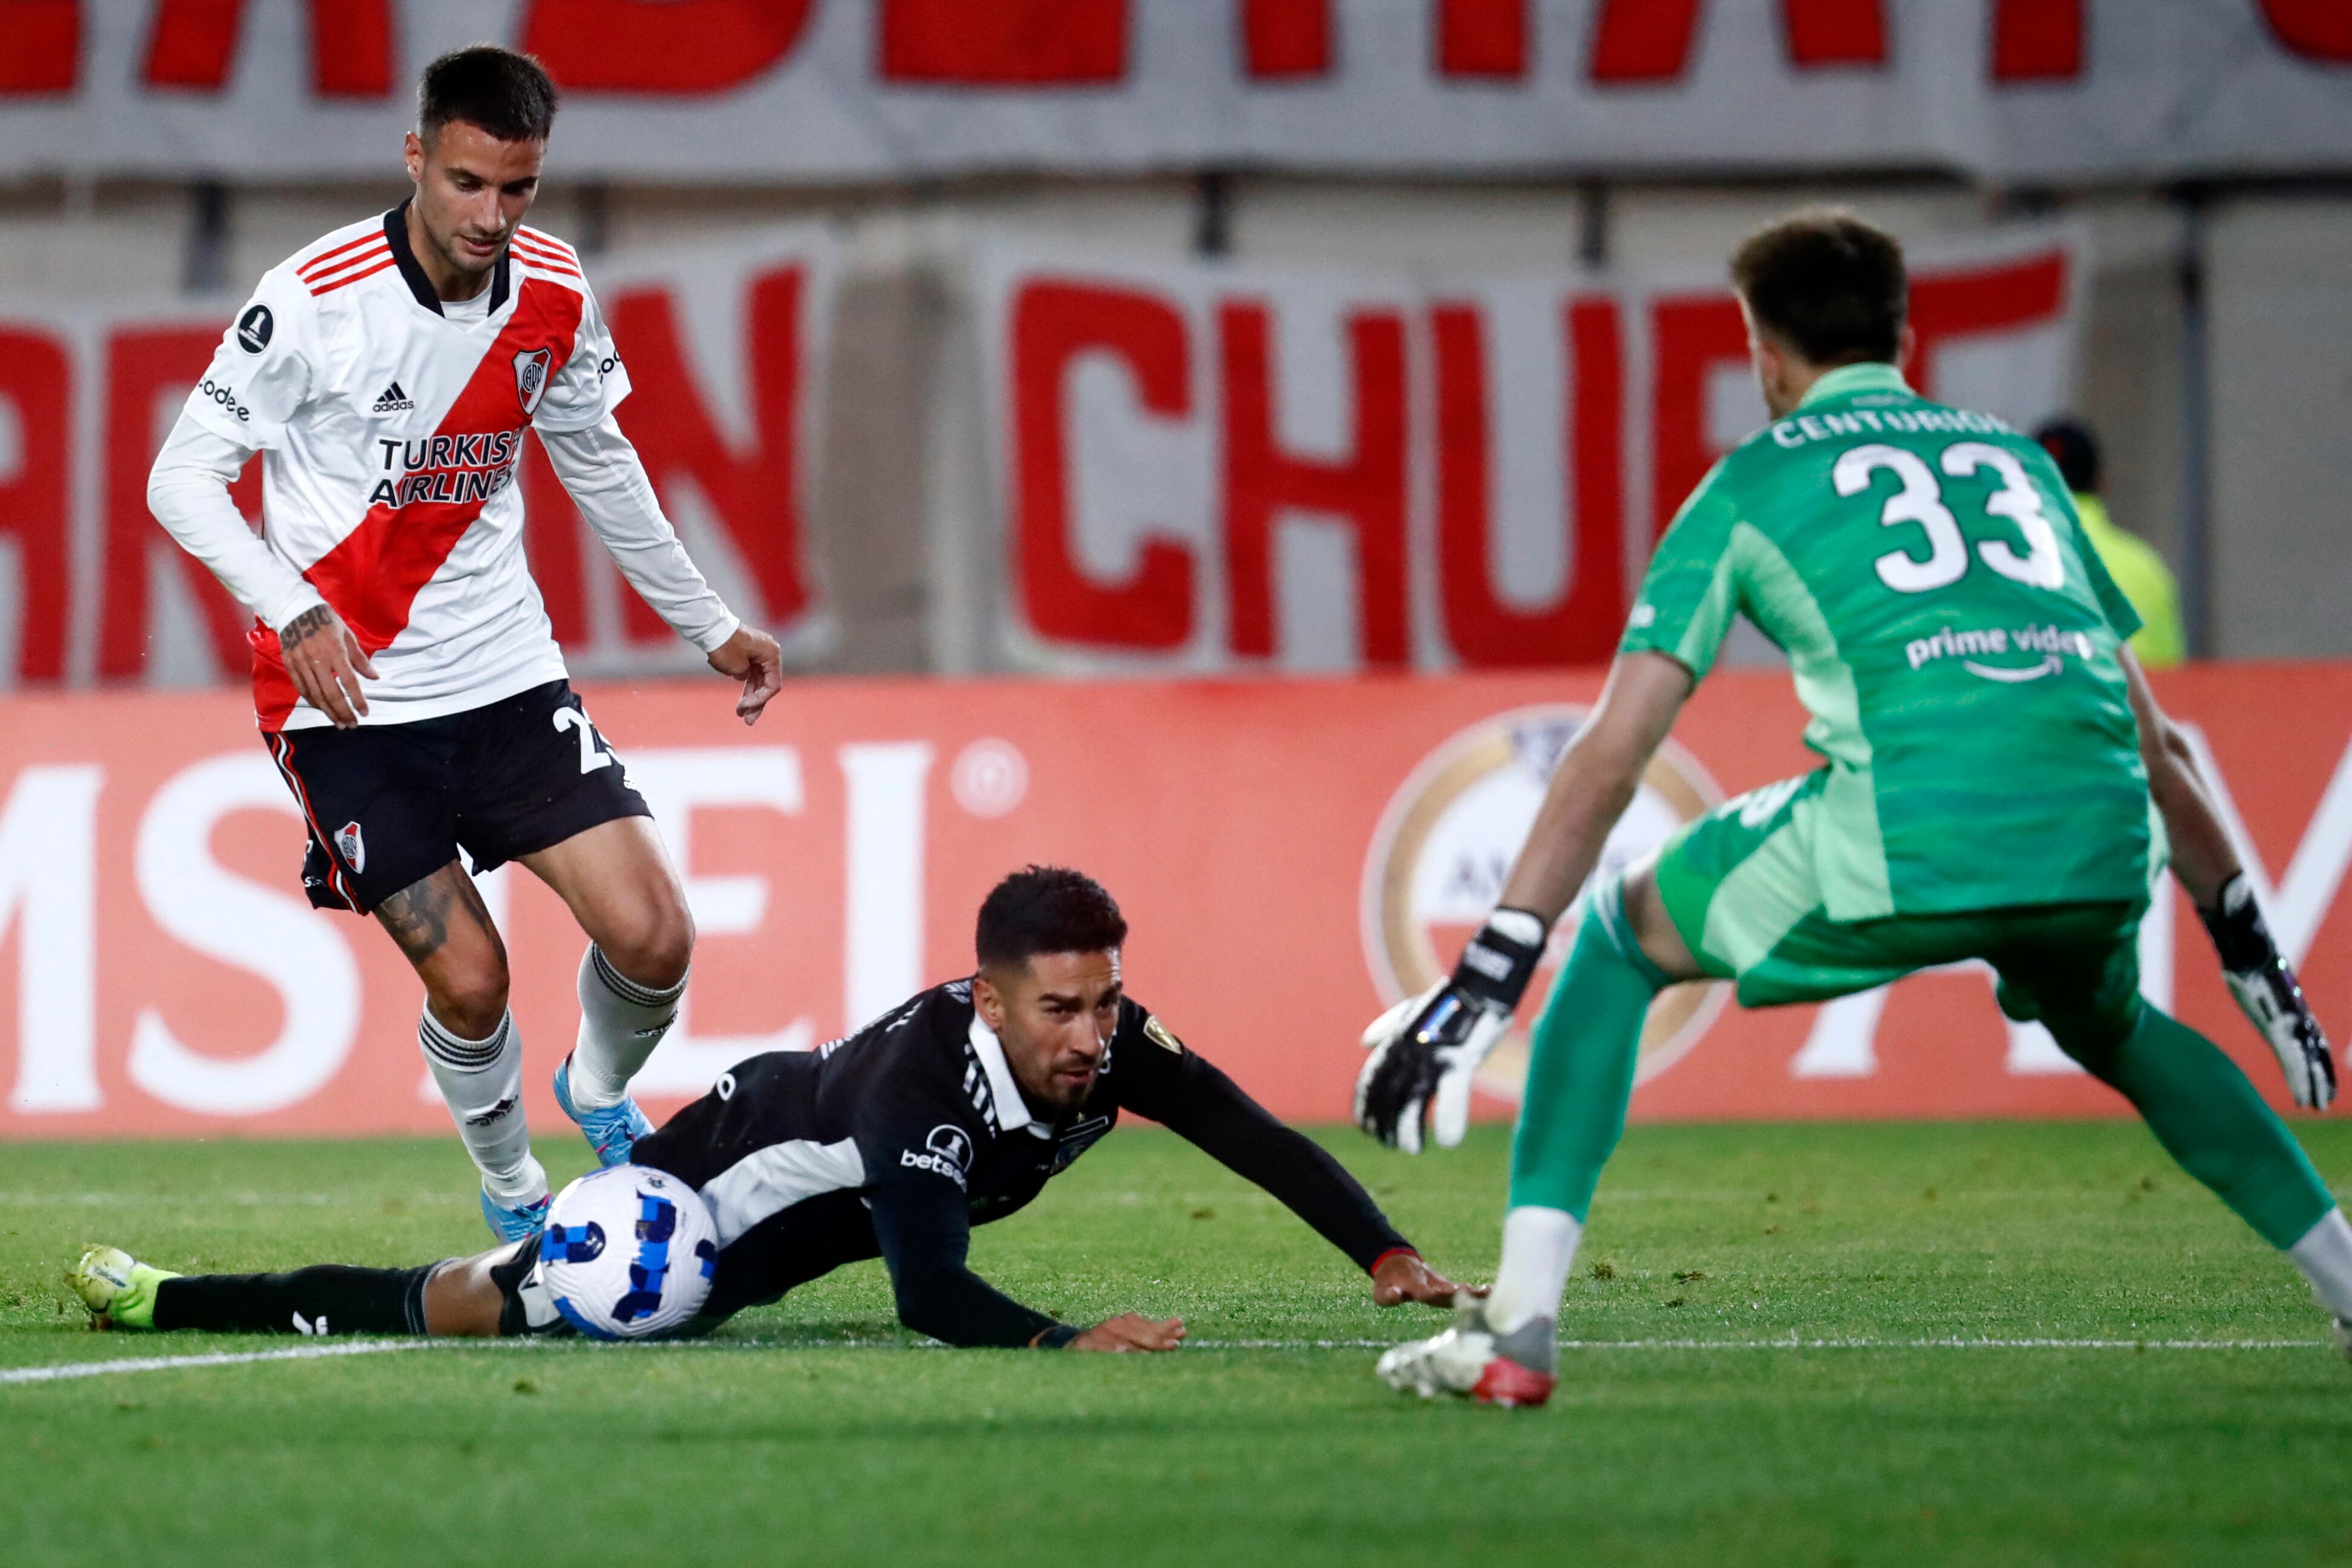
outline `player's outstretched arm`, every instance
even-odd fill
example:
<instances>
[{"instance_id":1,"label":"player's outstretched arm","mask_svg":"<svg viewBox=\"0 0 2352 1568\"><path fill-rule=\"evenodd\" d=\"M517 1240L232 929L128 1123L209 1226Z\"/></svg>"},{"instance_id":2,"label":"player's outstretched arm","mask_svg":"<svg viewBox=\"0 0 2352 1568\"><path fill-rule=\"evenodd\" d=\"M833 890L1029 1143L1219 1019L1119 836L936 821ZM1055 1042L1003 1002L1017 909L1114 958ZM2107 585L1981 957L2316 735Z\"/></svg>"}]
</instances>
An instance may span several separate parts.
<instances>
[{"instance_id":1,"label":"player's outstretched arm","mask_svg":"<svg viewBox=\"0 0 2352 1568\"><path fill-rule=\"evenodd\" d=\"M1616 659L1591 719L1576 733L1554 771L1542 805L1504 887L1498 907L1532 912L1549 929L1591 875L1608 835L1633 799L1644 771L1669 732L1695 683L1689 668L1664 653L1634 652Z\"/></svg>"},{"instance_id":2,"label":"player's outstretched arm","mask_svg":"<svg viewBox=\"0 0 2352 1568\"><path fill-rule=\"evenodd\" d=\"M640 458L609 411L596 423L580 430L539 430L552 469L630 585L677 634L704 653L714 670L744 682L736 710L749 725L782 687L782 658L775 638L733 616L694 564L665 514Z\"/></svg>"},{"instance_id":3,"label":"player's outstretched arm","mask_svg":"<svg viewBox=\"0 0 2352 1568\"><path fill-rule=\"evenodd\" d=\"M1062 1347L1069 1350L1114 1352L1170 1351L1179 1348L1186 1333L1181 1319L1152 1320L1140 1314L1126 1313L1107 1320L1067 1339Z\"/></svg>"},{"instance_id":4,"label":"player's outstretched arm","mask_svg":"<svg viewBox=\"0 0 2352 1568\"><path fill-rule=\"evenodd\" d=\"M1412 1244L1396 1230L1366 1190L1327 1150L1274 1117L1216 1067L1186 1047L1169 1051L1137 1051L1121 1068L1120 1104L1162 1123L1245 1179L1275 1196L1370 1276L1375 1304L1386 1307L1411 1301L1449 1306L1461 1288L1426 1265Z\"/></svg>"},{"instance_id":5,"label":"player's outstretched arm","mask_svg":"<svg viewBox=\"0 0 2352 1568\"><path fill-rule=\"evenodd\" d=\"M1450 980L1392 1008L1366 1031L1362 1042L1370 1054L1359 1076L1355 1104L1357 1123L1383 1144L1419 1153L1424 1109L1441 1147L1458 1145L1466 1131L1471 1085L1479 1065L1502 1037L1533 975L1551 927L1590 876L1611 831L1633 797L1641 778L1696 683L1688 667L1666 654L1636 650L1616 659L1595 712L1572 740L1554 772L1538 815L1505 884L1499 905L1467 946Z\"/></svg>"},{"instance_id":6,"label":"player's outstretched arm","mask_svg":"<svg viewBox=\"0 0 2352 1568\"><path fill-rule=\"evenodd\" d=\"M2138 731L2140 754L2148 777L2150 795L2163 818L2170 844L2172 873L2200 910L2215 907L2226 884L2242 873L2240 858L2185 734L2163 712L2136 657L2126 648L2118 648L2118 658L2126 677L2128 700Z\"/></svg>"},{"instance_id":7,"label":"player's outstretched arm","mask_svg":"<svg viewBox=\"0 0 2352 1568\"><path fill-rule=\"evenodd\" d=\"M2189 892L2216 949L2229 986L2243 1012L2273 1048L2298 1106L2325 1110L2335 1099L2337 1079L2331 1048L2289 964L2270 933L2235 847L2187 739L2160 710L2139 663L2127 648L2120 652L2151 794L2171 842L2173 875Z\"/></svg>"},{"instance_id":8,"label":"player's outstretched arm","mask_svg":"<svg viewBox=\"0 0 2352 1568\"><path fill-rule=\"evenodd\" d=\"M1103 1350L1173 1350L1184 1335L1181 1320L1156 1321L1130 1312L1082 1331L1023 1305L994 1289L968 1267L970 1220L963 1189L943 1174L919 1173L877 1184L867 1194L877 1242L891 1278L897 1313L905 1327L953 1346Z\"/></svg>"}]
</instances>

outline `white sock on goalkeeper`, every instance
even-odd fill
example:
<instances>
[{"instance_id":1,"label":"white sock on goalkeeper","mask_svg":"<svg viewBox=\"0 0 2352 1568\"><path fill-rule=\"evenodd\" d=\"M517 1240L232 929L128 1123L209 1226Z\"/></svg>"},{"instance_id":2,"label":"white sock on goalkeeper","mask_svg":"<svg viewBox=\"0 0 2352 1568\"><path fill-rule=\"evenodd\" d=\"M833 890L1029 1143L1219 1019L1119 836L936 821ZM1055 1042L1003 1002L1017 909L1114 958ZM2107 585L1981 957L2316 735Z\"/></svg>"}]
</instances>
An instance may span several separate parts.
<instances>
[{"instance_id":1,"label":"white sock on goalkeeper","mask_svg":"<svg viewBox=\"0 0 2352 1568\"><path fill-rule=\"evenodd\" d=\"M2290 1258L2305 1273L2319 1299L2338 1319L2352 1322L2352 1227L2340 1207L2330 1210L2288 1249Z\"/></svg>"},{"instance_id":2,"label":"white sock on goalkeeper","mask_svg":"<svg viewBox=\"0 0 2352 1568\"><path fill-rule=\"evenodd\" d=\"M658 989L640 984L620 973L593 942L583 954L575 986L583 1013L568 1077L572 1104L580 1111L600 1110L616 1104L626 1095L628 1084L677 1019L687 980L683 976L672 986Z\"/></svg>"},{"instance_id":3,"label":"white sock on goalkeeper","mask_svg":"<svg viewBox=\"0 0 2352 1568\"><path fill-rule=\"evenodd\" d=\"M469 1154L482 1173L485 1192L507 1207L518 1207L548 1194L545 1172L530 1154L527 1123L522 1103L520 1037L509 1013L487 1039L467 1040L440 1024L427 1008L420 1018L419 1040L431 1072Z\"/></svg>"},{"instance_id":4,"label":"white sock on goalkeeper","mask_svg":"<svg viewBox=\"0 0 2352 1568\"><path fill-rule=\"evenodd\" d=\"M1565 1286L1584 1226L1565 1210L1531 1205L1510 1207L1505 1217L1502 1258L1485 1312L1487 1323L1497 1334L1507 1334L1534 1319L1556 1321Z\"/></svg>"}]
</instances>

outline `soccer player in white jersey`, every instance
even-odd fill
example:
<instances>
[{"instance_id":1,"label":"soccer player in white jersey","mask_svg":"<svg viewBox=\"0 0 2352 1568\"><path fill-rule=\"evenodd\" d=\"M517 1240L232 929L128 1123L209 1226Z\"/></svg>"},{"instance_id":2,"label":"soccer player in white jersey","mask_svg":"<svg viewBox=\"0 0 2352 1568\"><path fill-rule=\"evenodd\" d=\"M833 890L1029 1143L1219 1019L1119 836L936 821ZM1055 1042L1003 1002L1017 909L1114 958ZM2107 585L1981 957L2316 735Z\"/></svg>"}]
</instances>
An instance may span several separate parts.
<instances>
[{"instance_id":1,"label":"soccer player in white jersey","mask_svg":"<svg viewBox=\"0 0 2352 1568\"><path fill-rule=\"evenodd\" d=\"M645 802L575 697L525 558L518 468L527 430L536 429L554 470L634 588L720 673L743 682L736 712L751 723L782 683L778 644L730 612L687 556L614 412L630 383L572 249L520 221L534 198L558 95L537 61L487 45L447 54L426 68L404 158L415 194L395 210L331 233L268 272L225 339L153 466L148 500L160 522L257 616L250 639L258 726L310 827L302 879L314 905L374 914L415 967L426 991L418 1033L429 1067L483 1179L482 1212L497 1237L520 1239L543 1226L550 1188L529 1146L504 947L472 877L518 860L562 896L590 941L578 974L583 1021L554 1091L604 1164L620 1163L650 1127L625 1086L676 1017L692 952L693 922ZM257 449L264 454L263 529L257 538L226 490Z\"/></svg>"}]
</instances>

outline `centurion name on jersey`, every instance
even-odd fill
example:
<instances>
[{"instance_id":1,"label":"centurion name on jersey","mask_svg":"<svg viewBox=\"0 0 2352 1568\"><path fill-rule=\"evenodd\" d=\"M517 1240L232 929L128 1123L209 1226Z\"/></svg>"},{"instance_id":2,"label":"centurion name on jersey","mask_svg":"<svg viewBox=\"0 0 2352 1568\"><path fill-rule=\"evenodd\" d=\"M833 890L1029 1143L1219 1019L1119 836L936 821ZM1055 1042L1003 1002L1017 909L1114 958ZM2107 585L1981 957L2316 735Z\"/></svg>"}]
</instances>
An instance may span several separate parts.
<instances>
[{"instance_id":1,"label":"centurion name on jersey","mask_svg":"<svg viewBox=\"0 0 2352 1568\"><path fill-rule=\"evenodd\" d=\"M370 653L380 679L367 682L368 725L402 723L468 710L567 675L523 550L523 504L515 479L527 426L556 434L593 427L626 395L630 384L572 250L560 241L524 226L496 266L486 299L443 307L407 244L404 207L328 235L268 273L225 337L186 410L202 426L263 455L263 541L315 587ZM285 670L275 628L257 623L250 637L258 720L265 731L324 726L330 719L300 700Z\"/></svg>"},{"instance_id":2,"label":"centurion name on jersey","mask_svg":"<svg viewBox=\"0 0 2352 1568\"><path fill-rule=\"evenodd\" d=\"M2067 490L2047 453L1993 417L1922 399L1890 364L1854 364L1823 374L1795 410L1727 455L1684 506L1656 550L1620 647L1670 655L1703 677L1738 612L1784 649L1811 721L1805 741L1825 761L1812 871L1831 921L2144 898L2149 849L2147 783L2117 650L2139 622L2082 533Z\"/></svg>"}]
</instances>

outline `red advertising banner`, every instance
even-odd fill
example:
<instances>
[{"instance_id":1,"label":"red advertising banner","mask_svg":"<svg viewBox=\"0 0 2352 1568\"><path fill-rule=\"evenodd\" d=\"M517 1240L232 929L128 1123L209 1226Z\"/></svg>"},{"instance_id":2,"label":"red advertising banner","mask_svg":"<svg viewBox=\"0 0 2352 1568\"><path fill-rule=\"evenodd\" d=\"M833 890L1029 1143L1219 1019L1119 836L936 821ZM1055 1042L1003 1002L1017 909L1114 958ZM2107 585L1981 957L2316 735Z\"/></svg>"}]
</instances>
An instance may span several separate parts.
<instances>
[{"instance_id":1,"label":"red advertising banner","mask_svg":"<svg viewBox=\"0 0 2352 1568\"><path fill-rule=\"evenodd\" d=\"M14 647L0 647L0 665L25 685L139 681L170 687L245 682L250 616L154 522L144 496L152 461L237 309L237 299L76 306L0 299L0 544L13 545L17 584ZM617 415L689 547L730 602L797 648L821 645L831 632L809 564L807 514L829 326L834 249L824 229L792 226L673 253L646 253L597 264L593 281L635 388ZM703 661L625 586L532 440L521 456L530 559L556 636L579 670L648 674L700 668ZM251 520L260 516L259 458L232 491Z\"/></svg>"},{"instance_id":2,"label":"red advertising banner","mask_svg":"<svg viewBox=\"0 0 2352 1568\"><path fill-rule=\"evenodd\" d=\"M1958 170L1993 180L2181 178L2224 169L2277 173L2341 169L2352 147L2343 96L2352 31L2336 0L531 0L489 7L476 0L7 0L0 34L0 173L378 176L411 121L415 74L436 53L488 38L536 54L566 92L559 153L567 171L641 179L887 180L1016 167L1115 171L1223 166L1496 174L1543 171Z\"/></svg>"},{"instance_id":3,"label":"red advertising banner","mask_svg":"<svg viewBox=\"0 0 2352 1568\"><path fill-rule=\"evenodd\" d=\"M979 247L974 267L990 433L1003 519L997 656L1013 666L1087 673L1538 668L1606 661L1655 540L1717 458L1766 424L1738 306L1723 277L1366 275L1343 270L1148 261L1111 249L1000 242ZM2074 226L2021 226L1909 246L1916 351L1904 369L1924 394L2026 426L2069 405L2088 239Z\"/></svg>"},{"instance_id":4,"label":"red advertising banner","mask_svg":"<svg viewBox=\"0 0 2352 1568\"><path fill-rule=\"evenodd\" d=\"M751 1051L813 1047L969 965L972 913L995 878L1032 859L1080 865L1119 896L1134 926L1126 961L1132 993L1285 1117L1325 1121L1345 1116L1361 1026L1390 999L1435 975L1492 900L1553 759L1598 689L1597 674L1252 683L810 682L790 687L755 731L736 724L720 682L586 689L591 710L651 802L685 879L701 933L685 1016L639 1080L657 1115ZM414 1045L419 986L373 921L310 909L299 889L299 818L234 693L24 697L0 711L0 1136L429 1131L447 1125ZM1831 1005L1745 1014L1707 986L1668 994L1654 1011L1634 1114L1681 1119L2112 1114L2122 1107L2033 1031L2007 1026L1980 971L1930 973ZM2176 672L2159 689L2214 763L2273 926L2325 1018L2342 1029L2352 1016L2352 917L2339 895L2352 858L2352 666L2238 667ZM1610 847L1610 864L1637 857L1696 810L1806 767L1799 712L1783 678L1726 672L1703 686ZM567 1135L546 1087L577 1026L572 981L583 941L552 895L515 868L485 879L510 952L532 1116L545 1136ZM2198 923L2168 889L2143 934L2147 989L2236 1054L2266 1094L2284 1104L2274 1064L2231 1008ZM1515 1052L1492 1064L1486 1112L1507 1113Z\"/></svg>"}]
</instances>

